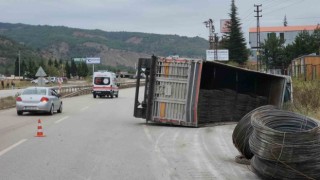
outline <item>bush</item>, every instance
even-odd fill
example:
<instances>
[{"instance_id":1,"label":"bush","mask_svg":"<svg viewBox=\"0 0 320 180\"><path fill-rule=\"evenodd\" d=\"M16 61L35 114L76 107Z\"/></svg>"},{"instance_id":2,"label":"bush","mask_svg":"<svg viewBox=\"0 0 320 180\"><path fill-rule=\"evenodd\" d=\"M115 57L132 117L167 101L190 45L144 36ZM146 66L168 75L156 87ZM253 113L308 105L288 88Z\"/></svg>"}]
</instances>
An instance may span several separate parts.
<instances>
[{"instance_id":1,"label":"bush","mask_svg":"<svg viewBox=\"0 0 320 180\"><path fill-rule=\"evenodd\" d=\"M285 108L295 112L296 112L315 117L315 118L320 119L320 113L318 113L318 112L320 108L320 82L318 81L303 81L295 79L294 81L293 79L293 103L287 104Z\"/></svg>"}]
</instances>

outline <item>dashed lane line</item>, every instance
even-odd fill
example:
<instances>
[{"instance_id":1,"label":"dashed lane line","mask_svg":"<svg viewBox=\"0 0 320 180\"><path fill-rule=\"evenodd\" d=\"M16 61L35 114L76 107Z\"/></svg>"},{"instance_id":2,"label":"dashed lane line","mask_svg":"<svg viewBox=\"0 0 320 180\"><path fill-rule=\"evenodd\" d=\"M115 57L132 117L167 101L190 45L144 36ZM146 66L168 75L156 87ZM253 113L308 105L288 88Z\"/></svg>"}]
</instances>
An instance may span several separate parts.
<instances>
[{"instance_id":1,"label":"dashed lane line","mask_svg":"<svg viewBox=\"0 0 320 180\"><path fill-rule=\"evenodd\" d=\"M56 121L55 120L55 124L57 124L70 117L68 116L66 116L62 118Z\"/></svg>"},{"instance_id":2,"label":"dashed lane line","mask_svg":"<svg viewBox=\"0 0 320 180\"><path fill-rule=\"evenodd\" d=\"M27 139L23 139L18 142L5 149L1 151L0 152L0 157L11 150L18 146L26 141L27 141Z\"/></svg>"}]
</instances>

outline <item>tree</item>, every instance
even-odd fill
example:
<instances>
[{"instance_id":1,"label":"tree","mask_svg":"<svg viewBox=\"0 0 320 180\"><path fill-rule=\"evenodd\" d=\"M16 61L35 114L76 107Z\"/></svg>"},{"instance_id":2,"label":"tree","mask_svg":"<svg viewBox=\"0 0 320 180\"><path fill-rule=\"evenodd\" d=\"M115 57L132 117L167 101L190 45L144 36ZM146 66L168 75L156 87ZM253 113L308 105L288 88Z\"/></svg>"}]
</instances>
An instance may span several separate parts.
<instances>
[{"instance_id":1,"label":"tree","mask_svg":"<svg viewBox=\"0 0 320 180\"><path fill-rule=\"evenodd\" d=\"M56 58L54 61L54 67L58 69L59 69L59 64Z\"/></svg>"},{"instance_id":2,"label":"tree","mask_svg":"<svg viewBox=\"0 0 320 180\"><path fill-rule=\"evenodd\" d=\"M15 76L19 76L19 57L17 57L15 63L14 74Z\"/></svg>"},{"instance_id":3,"label":"tree","mask_svg":"<svg viewBox=\"0 0 320 180\"><path fill-rule=\"evenodd\" d=\"M71 61L71 65L70 72L72 76L76 76L77 74L77 68L75 63L73 59Z\"/></svg>"},{"instance_id":4,"label":"tree","mask_svg":"<svg viewBox=\"0 0 320 180\"><path fill-rule=\"evenodd\" d=\"M68 61L66 61L65 68L66 75L68 79L72 78L70 76L71 71L70 73L70 67Z\"/></svg>"},{"instance_id":5,"label":"tree","mask_svg":"<svg viewBox=\"0 0 320 180\"><path fill-rule=\"evenodd\" d=\"M234 0L232 0L231 7L231 13L229 13L230 18L230 22L228 25L230 32L226 33L226 40L225 44L227 48L229 51L229 59L233 61L235 61L240 64L242 64L247 61L248 57L248 56L245 39L241 30L241 25L240 20L237 16L237 8Z\"/></svg>"},{"instance_id":6,"label":"tree","mask_svg":"<svg viewBox=\"0 0 320 180\"><path fill-rule=\"evenodd\" d=\"M37 71L37 67L35 62L31 59L31 60L28 61L27 70L28 68L27 73L27 77L32 78L34 78Z\"/></svg>"},{"instance_id":7,"label":"tree","mask_svg":"<svg viewBox=\"0 0 320 180\"><path fill-rule=\"evenodd\" d=\"M52 66L53 64L51 57L48 61L48 66Z\"/></svg>"},{"instance_id":8,"label":"tree","mask_svg":"<svg viewBox=\"0 0 320 180\"><path fill-rule=\"evenodd\" d=\"M267 67L267 69L272 68L276 68L284 66L284 41L283 41L278 37L277 37L275 33L271 33L269 36L262 45L263 53L262 58L265 63Z\"/></svg>"},{"instance_id":9,"label":"tree","mask_svg":"<svg viewBox=\"0 0 320 180\"><path fill-rule=\"evenodd\" d=\"M77 69L78 69L78 72L79 78L82 77L86 77L87 76L89 71L87 66L86 62L80 62Z\"/></svg>"},{"instance_id":10,"label":"tree","mask_svg":"<svg viewBox=\"0 0 320 180\"><path fill-rule=\"evenodd\" d=\"M24 60L22 60L20 69L22 77L23 76L25 76L25 71L26 73L27 66Z\"/></svg>"}]
</instances>

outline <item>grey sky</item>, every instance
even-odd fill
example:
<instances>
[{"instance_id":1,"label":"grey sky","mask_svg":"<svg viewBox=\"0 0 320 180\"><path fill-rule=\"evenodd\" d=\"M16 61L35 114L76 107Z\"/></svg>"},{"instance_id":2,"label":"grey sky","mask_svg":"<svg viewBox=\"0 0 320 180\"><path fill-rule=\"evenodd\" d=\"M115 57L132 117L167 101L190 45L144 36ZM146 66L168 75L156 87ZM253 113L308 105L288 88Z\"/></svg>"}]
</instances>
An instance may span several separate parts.
<instances>
[{"instance_id":1,"label":"grey sky","mask_svg":"<svg viewBox=\"0 0 320 180\"><path fill-rule=\"evenodd\" d=\"M198 36L207 38L208 32L203 22L211 17L215 22L216 32L219 32L219 20L229 18L230 6L231 0L0 0L0 22L17 23L22 23L34 25L61 25L70 27L90 29L99 29L107 31L118 31L141 32L165 34L174 34L191 37ZM262 11L261 26L282 26L285 14L287 17L288 25L314 25L320 23L320 15L319 10L320 4L320 0L235 0L245 36L247 37L249 27L254 27L256 24L254 9L254 4L262 4Z\"/></svg>"}]
</instances>

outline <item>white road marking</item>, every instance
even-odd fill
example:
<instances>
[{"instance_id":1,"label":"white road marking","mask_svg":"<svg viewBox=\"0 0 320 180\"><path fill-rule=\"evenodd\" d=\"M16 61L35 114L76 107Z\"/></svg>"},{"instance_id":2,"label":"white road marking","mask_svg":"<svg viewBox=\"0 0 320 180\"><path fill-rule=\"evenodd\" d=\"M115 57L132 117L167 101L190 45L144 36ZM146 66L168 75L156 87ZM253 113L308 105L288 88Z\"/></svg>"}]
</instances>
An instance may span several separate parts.
<instances>
[{"instance_id":1,"label":"white road marking","mask_svg":"<svg viewBox=\"0 0 320 180\"><path fill-rule=\"evenodd\" d=\"M89 106L87 106L83 108L80 110L83 111L89 108Z\"/></svg>"},{"instance_id":2,"label":"white road marking","mask_svg":"<svg viewBox=\"0 0 320 180\"><path fill-rule=\"evenodd\" d=\"M68 116L66 116L62 118L56 121L55 120L55 124L57 124L70 117Z\"/></svg>"},{"instance_id":3,"label":"white road marking","mask_svg":"<svg viewBox=\"0 0 320 180\"><path fill-rule=\"evenodd\" d=\"M18 142L5 149L0 152L0 157L9 151L18 146L26 141L27 141L27 139L23 139Z\"/></svg>"},{"instance_id":4,"label":"white road marking","mask_svg":"<svg viewBox=\"0 0 320 180\"><path fill-rule=\"evenodd\" d=\"M148 140L152 142L153 140L149 130L146 125L143 125L143 129L148 139Z\"/></svg>"}]
</instances>

